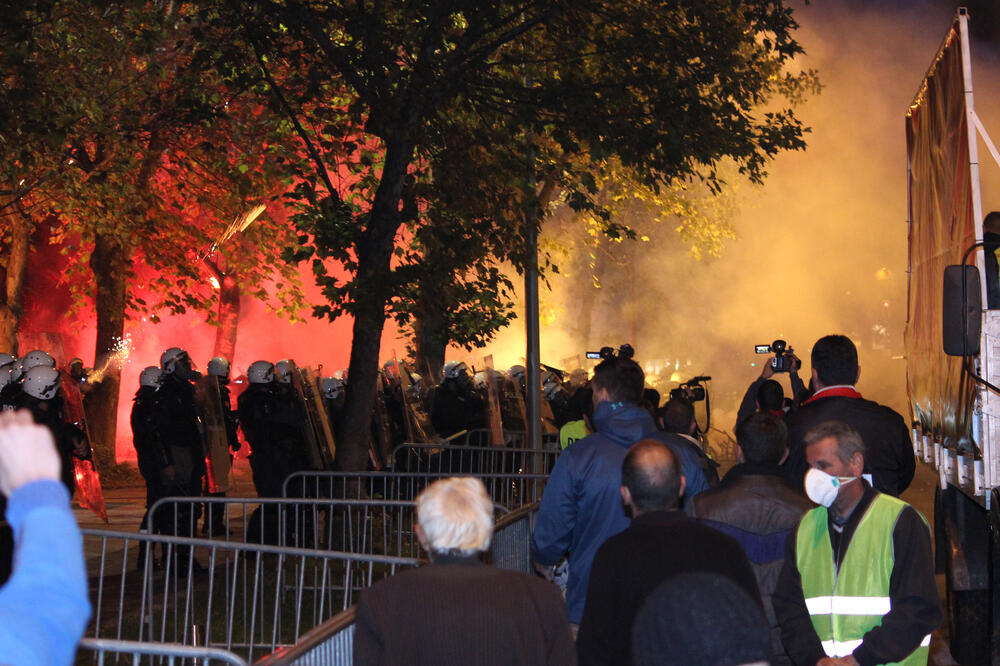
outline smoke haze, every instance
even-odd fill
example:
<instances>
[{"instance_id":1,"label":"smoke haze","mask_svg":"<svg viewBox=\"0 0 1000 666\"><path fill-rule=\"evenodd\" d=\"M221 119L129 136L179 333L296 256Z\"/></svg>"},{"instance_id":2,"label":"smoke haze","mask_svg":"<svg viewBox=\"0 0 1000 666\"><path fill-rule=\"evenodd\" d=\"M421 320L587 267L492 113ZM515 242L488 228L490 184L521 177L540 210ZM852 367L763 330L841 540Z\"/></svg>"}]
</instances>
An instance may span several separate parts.
<instances>
[{"instance_id":1,"label":"smoke haze","mask_svg":"<svg viewBox=\"0 0 1000 666\"><path fill-rule=\"evenodd\" d=\"M650 239L621 250L620 263L604 272L601 289L594 289L585 261L560 261L569 271L551 277L552 292L543 293L542 361L557 366L600 346L631 342L650 376L668 365L664 378L712 375L713 426L731 430L738 400L767 357L754 355L752 345L785 338L804 360L803 378L808 381L809 348L818 337L835 332L848 334L858 343L862 369L860 392L908 415L902 354L906 307L906 156L903 116L952 19L954 8L949 3L911 0L868 2L843 0L793 4L801 27L798 36L806 51L800 66L818 69L825 90L798 108L798 116L811 128L806 151L778 156L762 189L736 182L734 226L739 240L726 241L721 258L695 260L669 222L647 232ZM263 304L244 298L233 375L239 375L253 360L291 357L302 365L324 365L324 375L347 366L351 335L350 319L292 324L268 311ZM215 331L200 314L171 317L156 325L134 320L125 324L135 348L123 369L117 445L118 457L134 459L128 415L141 368L158 364L160 353L169 346L185 347L203 370L212 350ZM65 329L61 363L76 355L92 365L95 334L92 312L83 311L66 325L67 297L40 285L56 280L34 275L25 301L36 304L26 318L21 353L46 340L39 332ZM996 42L972 39L977 112L1000 142L1000 82ZM487 350L452 350L452 356L478 364L489 353L499 369L523 361L524 321L519 317ZM1000 171L979 142L984 211L1000 209ZM405 345L390 320L383 338L383 359L405 355ZM323 302L306 269L302 274L310 302ZM54 250L37 245L31 267L49 265L43 258ZM589 334L582 334L580 317L589 306Z\"/></svg>"},{"instance_id":2,"label":"smoke haze","mask_svg":"<svg viewBox=\"0 0 1000 666\"><path fill-rule=\"evenodd\" d=\"M825 89L796 110L810 131L805 152L783 153L774 162L763 188L738 185L739 206L733 224L740 239L727 242L721 258L694 260L669 224L663 225L620 271L634 270L634 285L612 298L588 287L590 276L579 273L556 278L543 306L567 314L578 310L580 298L591 298L594 306L590 339L575 339L563 323L542 327L542 361L552 364L588 348L632 342L648 373L667 361L683 380L697 374L712 375L713 426L731 430L739 399L767 356L754 356L753 344L784 338L805 362L802 375L807 383L810 346L826 333L847 333L858 345L862 371L859 389L867 397L888 404L908 417L903 346L906 311L907 239L905 113L954 16L954 6L939 2L844 2L795 3L800 29L798 36L807 53L800 59L802 68L817 68ZM1000 83L996 44L974 37L972 43L976 109L988 131L1000 141ZM984 212L1000 209L1000 173L981 140L979 149ZM522 320L499 337L497 356L510 363L520 362L525 344Z\"/></svg>"}]
</instances>

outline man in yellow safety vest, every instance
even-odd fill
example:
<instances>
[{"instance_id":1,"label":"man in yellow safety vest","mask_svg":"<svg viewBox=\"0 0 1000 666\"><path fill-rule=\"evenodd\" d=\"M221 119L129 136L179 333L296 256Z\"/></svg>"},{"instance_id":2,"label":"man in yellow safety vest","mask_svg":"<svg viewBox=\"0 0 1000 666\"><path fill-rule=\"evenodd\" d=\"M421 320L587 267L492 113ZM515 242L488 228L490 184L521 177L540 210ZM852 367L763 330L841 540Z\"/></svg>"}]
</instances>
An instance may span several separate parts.
<instances>
[{"instance_id":1,"label":"man in yellow safety vest","mask_svg":"<svg viewBox=\"0 0 1000 666\"><path fill-rule=\"evenodd\" d=\"M788 542L784 565L772 600L785 647L795 664L865 666L877 664L927 665L931 632L941 623L942 615L934 578L930 531L925 519L907 503L874 490L863 477L865 446L860 434L844 422L828 421L815 426L805 437L805 454L810 467L805 480L806 494L819 506L806 513Z\"/></svg>"}]
</instances>

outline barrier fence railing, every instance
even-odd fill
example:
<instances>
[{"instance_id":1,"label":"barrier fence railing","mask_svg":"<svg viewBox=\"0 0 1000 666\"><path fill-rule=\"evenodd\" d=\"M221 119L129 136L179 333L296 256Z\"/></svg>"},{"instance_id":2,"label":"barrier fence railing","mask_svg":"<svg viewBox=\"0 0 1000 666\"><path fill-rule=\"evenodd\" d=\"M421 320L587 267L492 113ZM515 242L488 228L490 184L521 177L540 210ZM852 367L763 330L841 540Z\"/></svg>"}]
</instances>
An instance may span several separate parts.
<instances>
[{"instance_id":1,"label":"barrier fence railing","mask_svg":"<svg viewBox=\"0 0 1000 666\"><path fill-rule=\"evenodd\" d=\"M159 499L150 509L147 528L152 533L154 527L168 535L186 536L200 532L213 539L355 553L420 558L421 554L414 528L415 503L405 500L306 499L292 498L168 497ZM507 512L503 506L495 505L495 515L499 517ZM197 529L200 512L204 529Z\"/></svg>"},{"instance_id":2,"label":"barrier fence railing","mask_svg":"<svg viewBox=\"0 0 1000 666\"><path fill-rule=\"evenodd\" d=\"M444 472L426 473L301 471L291 474L285 480L283 492L285 497L352 499L413 500L427 485L436 480L453 476L475 476L483 481L490 496L494 502L509 510L540 501L548 476L544 474L468 474Z\"/></svg>"},{"instance_id":3,"label":"barrier fence railing","mask_svg":"<svg viewBox=\"0 0 1000 666\"><path fill-rule=\"evenodd\" d=\"M532 575L534 571L531 553L531 538L538 509L539 501L512 511L500 517L496 522L489 552L489 561L493 566Z\"/></svg>"},{"instance_id":4,"label":"barrier fence railing","mask_svg":"<svg viewBox=\"0 0 1000 666\"><path fill-rule=\"evenodd\" d=\"M150 664L158 666L186 666L191 663L200 666L247 666L247 661L229 651L213 648L190 646L174 643L160 643L84 638L78 646L76 664L92 663L98 666L128 664ZM142 661L142 657L149 658Z\"/></svg>"},{"instance_id":5,"label":"barrier fence railing","mask_svg":"<svg viewBox=\"0 0 1000 666\"><path fill-rule=\"evenodd\" d=\"M301 634L354 603L358 591L402 568L420 565L419 559L326 551L192 538L82 529L94 613L86 637L220 647L249 659L295 642ZM141 545L142 557L137 563Z\"/></svg>"},{"instance_id":6,"label":"barrier fence railing","mask_svg":"<svg viewBox=\"0 0 1000 666\"><path fill-rule=\"evenodd\" d=\"M352 606L303 635L295 645L285 647L256 662L256 666L351 666L353 662L353 639L356 608ZM533 569L530 548L531 533L538 508L537 502L506 514L497 520L487 559L496 567L513 570L532 575Z\"/></svg>"},{"instance_id":7,"label":"barrier fence railing","mask_svg":"<svg viewBox=\"0 0 1000 666\"><path fill-rule=\"evenodd\" d=\"M481 474L510 473L533 473L546 474L550 473L560 450L537 450L525 448L502 448L487 446L416 444L403 444L395 448L392 455L393 471L402 472L462 473Z\"/></svg>"},{"instance_id":8,"label":"barrier fence railing","mask_svg":"<svg viewBox=\"0 0 1000 666\"><path fill-rule=\"evenodd\" d=\"M254 666L354 666L353 642L356 614L356 608L352 606L333 617L304 635L296 644L282 648L256 662Z\"/></svg>"},{"instance_id":9,"label":"barrier fence railing","mask_svg":"<svg viewBox=\"0 0 1000 666\"><path fill-rule=\"evenodd\" d=\"M481 447L493 446L492 435L490 429L474 429L469 431L459 441L466 446ZM513 448L525 448L530 449L527 433L523 430L515 430L503 429L503 435L504 447ZM559 434L545 432L542 436L542 451L560 451Z\"/></svg>"}]
</instances>

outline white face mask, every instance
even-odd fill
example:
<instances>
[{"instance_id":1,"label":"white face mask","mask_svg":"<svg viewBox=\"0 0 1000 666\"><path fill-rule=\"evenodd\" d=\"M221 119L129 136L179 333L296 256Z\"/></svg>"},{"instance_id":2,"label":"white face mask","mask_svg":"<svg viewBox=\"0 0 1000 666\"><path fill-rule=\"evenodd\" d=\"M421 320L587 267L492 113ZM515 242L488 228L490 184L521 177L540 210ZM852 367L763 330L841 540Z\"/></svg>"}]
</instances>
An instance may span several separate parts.
<instances>
[{"instance_id":1,"label":"white face mask","mask_svg":"<svg viewBox=\"0 0 1000 666\"><path fill-rule=\"evenodd\" d=\"M830 475L818 469L810 468L805 477L805 490L808 498L817 504L829 508L837 498L840 486L857 479L857 477L838 477Z\"/></svg>"}]
</instances>

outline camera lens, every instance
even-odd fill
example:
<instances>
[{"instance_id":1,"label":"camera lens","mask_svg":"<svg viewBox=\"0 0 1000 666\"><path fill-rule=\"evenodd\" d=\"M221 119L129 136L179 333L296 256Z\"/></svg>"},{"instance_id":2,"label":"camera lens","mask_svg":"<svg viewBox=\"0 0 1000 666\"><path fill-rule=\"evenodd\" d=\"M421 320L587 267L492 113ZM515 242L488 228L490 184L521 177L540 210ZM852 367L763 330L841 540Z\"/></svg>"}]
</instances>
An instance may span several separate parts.
<instances>
[{"instance_id":1,"label":"camera lens","mask_svg":"<svg viewBox=\"0 0 1000 666\"><path fill-rule=\"evenodd\" d=\"M771 346L774 353L779 354L783 353L786 349L787 342L783 340L779 339L773 342Z\"/></svg>"}]
</instances>

